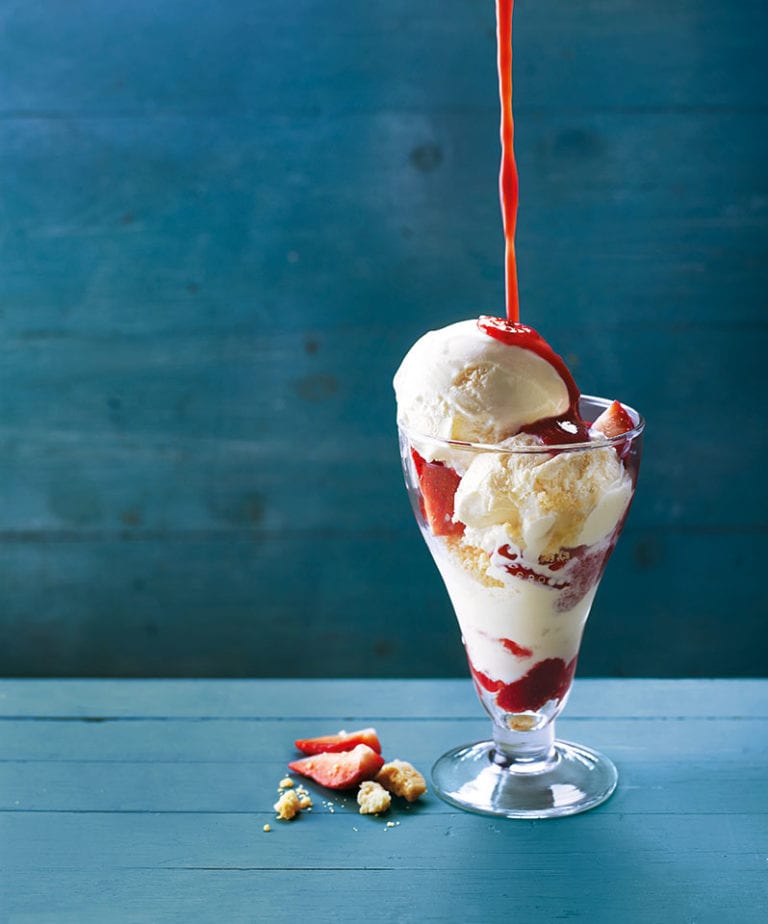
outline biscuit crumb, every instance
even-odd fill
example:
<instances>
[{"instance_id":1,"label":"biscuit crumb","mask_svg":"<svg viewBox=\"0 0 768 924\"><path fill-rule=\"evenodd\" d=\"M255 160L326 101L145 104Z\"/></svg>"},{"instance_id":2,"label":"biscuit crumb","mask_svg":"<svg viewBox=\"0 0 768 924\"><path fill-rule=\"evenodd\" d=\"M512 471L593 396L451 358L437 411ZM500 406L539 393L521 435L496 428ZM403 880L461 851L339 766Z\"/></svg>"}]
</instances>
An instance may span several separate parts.
<instances>
[{"instance_id":1,"label":"biscuit crumb","mask_svg":"<svg viewBox=\"0 0 768 924\"><path fill-rule=\"evenodd\" d=\"M504 587L504 583L489 573L490 563L490 557L483 549L472 545L463 538L447 537L446 542L449 549L458 559L463 568L470 572L479 582L488 587Z\"/></svg>"},{"instance_id":2,"label":"biscuit crumb","mask_svg":"<svg viewBox=\"0 0 768 924\"><path fill-rule=\"evenodd\" d=\"M287 790L281 796L279 800L275 803L274 808L277 813L277 817L282 820L291 820L300 812L301 808L299 798L293 790Z\"/></svg>"},{"instance_id":3,"label":"biscuit crumb","mask_svg":"<svg viewBox=\"0 0 768 924\"><path fill-rule=\"evenodd\" d=\"M293 788L295 784L293 780L289 777L285 777L280 781L279 786L281 790Z\"/></svg>"},{"instance_id":4,"label":"biscuit crumb","mask_svg":"<svg viewBox=\"0 0 768 924\"><path fill-rule=\"evenodd\" d=\"M263 827L263 831L268 833L269 832L272 830L270 825L268 824L264 824Z\"/></svg>"},{"instance_id":5,"label":"biscuit crumb","mask_svg":"<svg viewBox=\"0 0 768 924\"><path fill-rule=\"evenodd\" d=\"M359 814L378 814L387 811L391 805L391 795L381 784L371 780L362 782L357 797L357 802L360 807Z\"/></svg>"},{"instance_id":6,"label":"biscuit crumb","mask_svg":"<svg viewBox=\"0 0 768 924\"><path fill-rule=\"evenodd\" d=\"M422 774L409 763L401 760L393 760L384 765L375 778L385 789L394 794L403 797L409 802L413 802L427 791L426 782Z\"/></svg>"}]
</instances>

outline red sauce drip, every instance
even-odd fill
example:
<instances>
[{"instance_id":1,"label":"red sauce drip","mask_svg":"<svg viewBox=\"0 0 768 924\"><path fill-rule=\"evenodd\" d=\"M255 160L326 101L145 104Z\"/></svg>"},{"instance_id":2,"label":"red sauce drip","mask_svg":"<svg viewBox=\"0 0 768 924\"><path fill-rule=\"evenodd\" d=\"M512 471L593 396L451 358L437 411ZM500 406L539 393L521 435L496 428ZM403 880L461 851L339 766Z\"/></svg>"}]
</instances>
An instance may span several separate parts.
<instances>
[{"instance_id":1,"label":"red sauce drip","mask_svg":"<svg viewBox=\"0 0 768 924\"><path fill-rule=\"evenodd\" d=\"M549 576L528 566L523 564L521 557L515 552L509 544L505 544L497 549L497 554L513 564L503 565L504 569L511 575L525 580L529 580L558 590L562 590L570 586L569 582L557 583ZM564 567L572 556L570 550L561 550L562 558L555 558L551 560L545 560L540 556L537 563L550 571L557 571Z\"/></svg>"},{"instance_id":2,"label":"red sauce drip","mask_svg":"<svg viewBox=\"0 0 768 924\"><path fill-rule=\"evenodd\" d=\"M507 559L511 561L516 561L519 557L517 553L511 551L511 546L507 544L498 548L498 554Z\"/></svg>"},{"instance_id":3,"label":"red sauce drip","mask_svg":"<svg viewBox=\"0 0 768 924\"><path fill-rule=\"evenodd\" d=\"M519 321L519 301L515 247L515 235L518 205L518 175L514 155L514 124L512 110L512 23L514 0L496 0L497 29L497 54L501 117L500 133L501 141L501 162L499 184L505 243L505 277L507 318L513 322Z\"/></svg>"},{"instance_id":4,"label":"red sauce drip","mask_svg":"<svg viewBox=\"0 0 768 924\"><path fill-rule=\"evenodd\" d=\"M538 710L551 700L562 700L570 688L576 668L577 659L575 656L568 664L559 658L549 658L537 663L520 679L509 684L491 678L476 669L470 664L471 671L477 684L488 692L496 694L496 704L506 712L515 713Z\"/></svg>"},{"instance_id":5,"label":"red sauce drip","mask_svg":"<svg viewBox=\"0 0 768 924\"><path fill-rule=\"evenodd\" d=\"M569 582L556 582L552 578L542 574L527 566L520 564L510 564L503 567L511 576L552 588L558 590L562 590L570 586Z\"/></svg>"},{"instance_id":6,"label":"red sauce drip","mask_svg":"<svg viewBox=\"0 0 768 924\"><path fill-rule=\"evenodd\" d=\"M514 713L526 711L535 711L541 708L550 700L562 700L570 687L576 667L576 657L567 663L558 658L549 658L536 664L524 677L514 683L505 685L498 693L496 699L498 706L508 712Z\"/></svg>"},{"instance_id":7,"label":"red sauce drip","mask_svg":"<svg viewBox=\"0 0 768 924\"><path fill-rule=\"evenodd\" d=\"M520 645L511 639L507 638L502 638L498 640L509 652L518 657L523 658L527 658L532 657L533 651L530 649Z\"/></svg>"},{"instance_id":8,"label":"red sauce drip","mask_svg":"<svg viewBox=\"0 0 768 924\"><path fill-rule=\"evenodd\" d=\"M521 428L521 431L535 435L546 445L570 444L589 441L588 427L579 415L580 392L565 362L535 330L523 324L506 319L480 315L478 326L484 333L506 344L529 350L547 361L556 371L563 381L568 395L569 405L565 413L559 417L541 420Z\"/></svg>"}]
</instances>

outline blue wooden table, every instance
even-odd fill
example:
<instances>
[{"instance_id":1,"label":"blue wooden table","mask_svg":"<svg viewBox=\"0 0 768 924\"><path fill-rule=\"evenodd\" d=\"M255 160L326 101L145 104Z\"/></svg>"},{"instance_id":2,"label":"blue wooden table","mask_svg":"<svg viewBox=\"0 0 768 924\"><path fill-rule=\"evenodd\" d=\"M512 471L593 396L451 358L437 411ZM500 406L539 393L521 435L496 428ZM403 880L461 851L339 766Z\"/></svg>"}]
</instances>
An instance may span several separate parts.
<instances>
[{"instance_id":1,"label":"blue wooden table","mask_svg":"<svg viewBox=\"0 0 768 924\"><path fill-rule=\"evenodd\" d=\"M424 770L448 746L486 735L487 725L468 681L30 681L0 682L0 920L13 922L280 921L463 921L551 921L573 917L597 921L762 922L768 897L768 681L711 681L577 680L559 734L595 745L612 756L621 772L618 791L604 806L578 817L535 823L497 820L456 811L433 795L383 817L359 816L352 798L312 786L314 810L289 823L275 821L272 806L296 737L374 723L388 756L406 758Z\"/></svg>"}]
</instances>

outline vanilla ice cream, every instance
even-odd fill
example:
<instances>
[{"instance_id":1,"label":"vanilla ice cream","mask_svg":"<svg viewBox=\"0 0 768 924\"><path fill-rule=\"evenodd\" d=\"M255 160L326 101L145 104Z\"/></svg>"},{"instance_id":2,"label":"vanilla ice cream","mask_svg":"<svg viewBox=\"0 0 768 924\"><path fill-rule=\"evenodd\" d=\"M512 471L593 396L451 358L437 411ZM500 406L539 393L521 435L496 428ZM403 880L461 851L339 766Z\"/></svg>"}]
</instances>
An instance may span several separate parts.
<instances>
[{"instance_id":1,"label":"vanilla ice cream","mask_svg":"<svg viewBox=\"0 0 768 924\"><path fill-rule=\"evenodd\" d=\"M454 499L455 519L465 524L465 538L490 553L499 543L499 526L506 542L513 544L534 561L541 556L557 554L560 549L596 544L611 533L629 505L632 493L632 482L615 450L608 445L585 452L562 452L554 455L508 451L476 453L459 484ZM504 450L524 449L535 444L535 437L520 434L505 442Z\"/></svg>"},{"instance_id":2,"label":"vanilla ice cream","mask_svg":"<svg viewBox=\"0 0 768 924\"><path fill-rule=\"evenodd\" d=\"M621 446L580 418L576 385L558 356L531 329L494 319L463 321L424 335L408 352L394 379L405 470L415 488L417 516L455 608L472 672L487 708L504 712L512 728L534 727L563 704L574 672L583 628L601 575L631 502L635 481L622 456ZM609 404L603 401L590 410L594 418ZM444 444L442 439L483 446ZM626 415L629 428L638 422Z\"/></svg>"},{"instance_id":3,"label":"vanilla ice cream","mask_svg":"<svg viewBox=\"0 0 768 924\"><path fill-rule=\"evenodd\" d=\"M399 422L413 433L450 440L495 444L517 433L527 424L564 414L570 403L567 387L557 370L542 357L525 348L509 345L491 337L479 328L476 320L466 320L427 333L416 342L404 358L394 378Z\"/></svg>"}]
</instances>

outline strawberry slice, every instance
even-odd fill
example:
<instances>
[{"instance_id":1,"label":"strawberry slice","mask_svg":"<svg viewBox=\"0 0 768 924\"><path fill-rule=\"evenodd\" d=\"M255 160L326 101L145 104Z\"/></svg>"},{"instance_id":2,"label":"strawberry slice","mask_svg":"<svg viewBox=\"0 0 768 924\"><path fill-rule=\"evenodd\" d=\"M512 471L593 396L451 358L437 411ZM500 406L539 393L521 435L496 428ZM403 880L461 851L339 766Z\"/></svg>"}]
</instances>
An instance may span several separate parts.
<instances>
[{"instance_id":1,"label":"strawberry slice","mask_svg":"<svg viewBox=\"0 0 768 924\"><path fill-rule=\"evenodd\" d=\"M303 758L289 763L288 766L290 770L312 779L325 787L333 789L346 789L354 787L363 781L373 779L384 764L382 756L365 744L359 744L352 750L338 753L326 752Z\"/></svg>"},{"instance_id":2,"label":"strawberry slice","mask_svg":"<svg viewBox=\"0 0 768 924\"><path fill-rule=\"evenodd\" d=\"M454 497L461 478L453 469L441 462L428 462L413 449L412 454L419 482L423 514L434 536L462 536L465 528L463 523L453 521L454 507Z\"/></svg>"},{"instance_id":3,"label":"strawberry slice","mask_svg":"<svg viewBox=\"0 0 768 924\"><path fill-rule=\"evenodd\" d=\"M618 401L614 400L593 423L592 429L597 430L609 438L621 435L634 428L634 423L628 413Z\"/></svg>"},{"instance_id":4,"label":"strawberry slice","mask_svg":"<svg viewBox=\"0 0 768 924\"><path fill-rule=\"evenodd\" d=\"M296 740L295 747L306 755L311 755L329 752L337 753L352 750L359 744L365 744L377 753L381 753L381 745L375 729L370 727L358 731L350 732L342 731L336 734Z\"/></svg>"}]
</instances>

